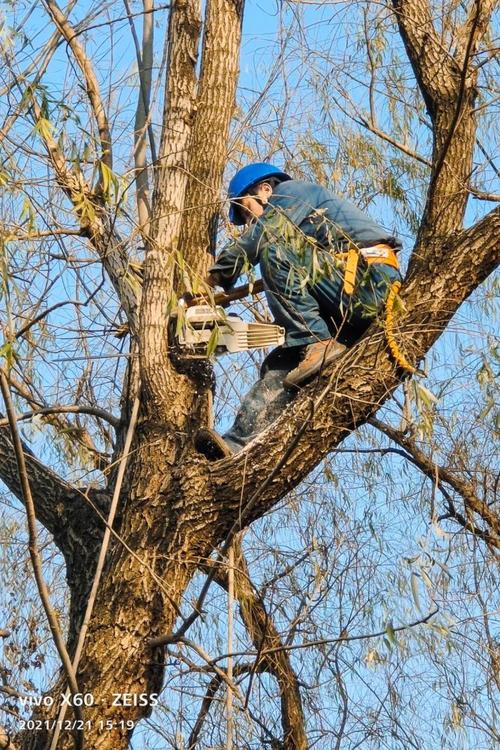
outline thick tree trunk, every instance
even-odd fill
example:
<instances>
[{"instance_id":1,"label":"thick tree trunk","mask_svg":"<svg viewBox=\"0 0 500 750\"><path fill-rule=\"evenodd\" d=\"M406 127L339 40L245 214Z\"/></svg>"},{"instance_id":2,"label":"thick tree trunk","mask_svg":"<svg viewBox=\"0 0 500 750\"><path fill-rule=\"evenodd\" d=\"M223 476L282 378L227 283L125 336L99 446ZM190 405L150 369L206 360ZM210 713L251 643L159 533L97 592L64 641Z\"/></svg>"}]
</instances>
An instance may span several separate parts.
<instances>
[{"instance_id":1,"label":"thick tree trunk","mask_svg":"<svg viewBox=\"0 0 500 750\"><path fill-rule=\"evenodd\" d=\"M163 682L162 649L152 650L149 644L151 638L172 630L179 613L179 607L186 587L197 568L200 558L210 554L217 542L216 509L203 475L201 462L185 463L181 477L171 466L172 440L148 433L141 436L135 450L133 483L126 498L119 529L120 541L113 541L97 598L78 673L78 683L81 691L92 695L95 707L85 708L85 720L89 722L85 732L86 747L98 750L119 750L127 747L132 725L151 712L151 696L160 692ZM44 749L48 732L40 731L27 738L23 747L35 750ZM62 732L58 748L71 748L73 740L70 732ZM81 585L81 580L74 582L73 594L84 606L85 598L76 587ZM55 694L65 692L59 685ZM134 468L140 476L136 483Z\"/></svg>"},{"instance_id":2,"label":"thick tree trunk","mask_svg":"<svg viewBox=\"0 0 500 750\"><path fill-rule=\"evenodd\" d=\"M192 135L185 206L186 212L179 244L182 250L183 266L179 281L189 288L195 286L205 277L214 247L219 212L222 177L227 158L227 137L235 105L236 84L239 66L239 53L244 0L208 0L203 47L202 64L196 115Z\"/></svg>"}]
</instances>

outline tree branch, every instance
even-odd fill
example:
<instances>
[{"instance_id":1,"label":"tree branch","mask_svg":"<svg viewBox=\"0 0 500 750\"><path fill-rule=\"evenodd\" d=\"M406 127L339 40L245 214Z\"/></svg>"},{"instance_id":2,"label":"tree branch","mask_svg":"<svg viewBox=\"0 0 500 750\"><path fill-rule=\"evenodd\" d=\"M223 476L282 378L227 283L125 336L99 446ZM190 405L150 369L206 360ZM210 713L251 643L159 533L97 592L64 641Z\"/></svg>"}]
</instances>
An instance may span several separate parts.
<instances>
[{"instance_id":1,"label":"tree branch","mask_svg":"<svg viewBox=\"0 0 500 750\"><path fill-rule=\"evenodd\" d=\"M55 405L39 409L21 414L17 415L17 422L31 419L37 416L44 416L54 414L70 413L81 414L86 414L97 417L106 421L116 429L120 426L120 419L105 410L98 407L94 407L85 405ZM9 423L7 419L0 419L0 428Z\"/></svg>"},{"instance_id":2,"label":"tree branch","mask_svg":"<svg viewBox=\"0 0 500 750\"><path fill-rule=\"evenodd\" d=\"M223 681L219 675L215 674L210 681L208 685L194 726L190 734L187 745L187 750L194 750L195 748L205 720L209 712L217 692ZM234 669L234 676L238 677L252 670L256 667L253 665L237 665Z\"/></svg>"},{"instance_id":3,"label":"tree branch","mask_svg":"<svg viewBox=\"0 0 500 750\"><path fill-rule=\"evenodd\" d=\"M150 405L155 414L168 422L172 419L171 408L176 403L172 393L178 394L179 378L175 378L168 357L168 344L166 327L168 308L172 295L179 238L181 232L187 177L188 155L195 109L197 53L201 26L200 0L177 0L170 12L168 35L168 73L166 85L163 124L158 163L156 167L152 214L155 218L151 225L150 238L146 245L146 251L139 337L140 342L141 374L146 408Z\"/></svg>"},{"instance_id":4,"label":"tree branch","mask_svg":"<svg viewBox=\"0 0 500 750\"><path fill-rule=\"evenodd\" d=\"M67 522L65 510L69 499L75 500L75 492L74 488L54 472L42 464L27 447L23 446L26 468L29 478L30 486L34 495L36 515L39 521L58 539ZM1 427L0 432L0 478L20 501L24 503L24 496L17 465L15 448L7 427Z\"/></svg>"},{"instance_id":5,"label":"tree branch","mask_svg":"<svg viewBox=\"0 0 500 750\"><path fill-rule=\"evenodd\" d=\"M471 483L460 477L449 467L438 465L418 447L414 439L402 433L386 423L372 417L369 422L377 429L382 432L394 442L401 446L411 455L422 472L433 481L444 482L462 497L469 516L473 512L481 517L493 532L489 537L492 544L500 549L500 519L485 502L478 497ZM473 532L475 527L472 522L466 526Z\"/></svg>"},{"instance_id":6,"label":"tree branch","mask_svg":"<svg viewBox=\"0 0 500 750\"><path fill-rule=\"evenodd\" d=\"M188 169L189 179L187 184L185 203L187 213L184 218L179 245L186 268L183 279L179 276L181 287L191 291L191 282L205 277L214 247L219 212L222 177L227 157L227 141L230 123L234 112L237 79L239 67L238 54L241 38L241 27L244 9L244 0L211 0L207 4L203 41L201 72L196 103L196 111L192 134Z\"/></svg>"},{"instance_id":7,"label":"tree branch","mask_svg":"<svg viewBox=\"0 0 500 750\"><path fill-rule=\"evenodd\" d=\"M61 629L55 611L52 606L48 588L43 576L42 565L37 538L35 507L31 490L24 450L19 436L15 414L10 393L8 380L3 369L0 367L0 386L8 417L20 485L27 516L29 540L29 551L35 579L39 594L48 622L54 643L60 658L62 667L69 685L73 694L79 693L76 674L63 639ZM83 731L75 732L75 743L77 748L83 750ZM73 709L76 720L83 723L83 715L81 706L74 704Z\"/></svg>"},{"instance_id":8,"label":"tree branch","mask_svg":"<svg viewBox=\"0 0 500 750\"><path fill-rule=\"evenodd\" d=\"M87 94L98 128L101 147L101 160L111 171L112 167L112 160L111 139L109 125L106 113L100 93L98 82L89 59L77 38L74 30L67 17L60 9L54 0L43 0L44 4L55 24L73 52L76 61L84 76Z\"/></svg>"},{"instance_id":9,"label":"tree branch","mask_svg":"<svg viewBox=\"0 0 500 750\"><path fill-rule=\"evenodd\" d=\"M0 727L0 746L1 750L18 750L18 746L12 741L11 737L1 725Z\"/></svg>"},{"instance_id":10,"label":"tree branch","mask_svg":"<svg viewBox=\"0 0 500 750\"><path fill-rule=\"evenodd\" d=\"M124 244L117 237L114 228L114 220L108 216L101 206L96 203L95 197L81 173L67 168L65 158L49 129L45 127L40 133L53 166L57 183L72 203L82 227L81 234L89 239L99 256L104 268L114 287L121 305L128 319L131 330L137 330L137 314L141 288L130 267ZM35 121L38 125L44 119L39 105L34 96L31 99L31 108Z\"/></svg>"},{"instance_id":11,"label":"tree branch","mask_svg":"<svg viewBox=\"0 0 500 750\"><path fill-rule=\"evenodd\" d=\"M154 21L152 13L153 7L152 0L143 0L143 34L142 53L135 28L128 0L124 0L136 52L139 80L139 92L135 116L134 137L134 156L136 175L136 198L140 231L146 241L149 231L150 208L149 197L149 183L147 167L147 156L146 135L148 135L153 165L157 161L155 144L153 131L151 126L149 109L150 103L152 78Z\"/></svg>"},{"instance_id":12,"label":"tree branch","mask_svg":"<svg viewBox=\"0 0 500 750\"><path fill-rule=\"evenodd\" d=\"M46 309L31 319L23 326L15 332L14 337L17 339L26 334L30 329L34 325L42 320L55 310L67 305L70 304L74 306L85 306L88 301L82 302L75 300L66 300L57 303Z\"/></svg>"},{"instance_id":13,"label":"tree branch","mask_svg":"<svg viewBox=\"0 0 500 750\"><path fill-rule=\"evenodd\" d=\"M89 238L98 254L107 273L112 282L132 330L136 331L136 312L140 295L140 289L129 269L129 261L123 245L116 235L114 228L114 219L107 216L102 204L85 181L82 173L67 167L65 158L51 131L50 124L46 123L34 93L28 89L31 94L29 101L34 120L39 127L39 134L46 148L54 169L57 183L72 203L81 225L81 235ZM109 128L100 96L98 84L89 62L74 33L68 40L67 35L71 27L64 15L52 0L47 0L46 5L54 19L57 27L66 39L77 56L75 49L80 50L78 60L84 68L89 96L97 119L101 140L102 151L101 160L111 169L111 145ZM13 73L16 83L22 94L26 94L21 79ZM56 43L55 35L49 44L49 55L53 53ZM71 2L68 11L74 6Z\"/></svg>"},{"instance_id":14,"label":"tree branch","mask_svg":"<svg viewBox=\"0 0 500 750\"><path fill-rule=\"evenodd\" d=\"M312 640L305 640L299 643L293 644L286 644L282 646L271 649L263 649L261 654L246 650L233 653L233 656L250 656L255 657L259 656L264 657L279 651L294 651L331 644L356 642L368 640L375 638L383 637L387 635L387 628L372 632L350 635L347 631L343 630L335 637L319 638ZM439 608L436 604L433 609L418 619L406 624L392 627L394 633L403 632L417 627L430 621L439 612ZM223 654L216 659L214 659L212 663L223 660L227 658L227 654Z\"/></svg>"},{"instance_id":15,"label":"tree branch","mask_svg":"<svg viewBox=\"0 0 500 750\"><path fill-rule=\"evenodd\" d=\"M307 750L307 739L305 731L303 710L297 677L292 667L288 653L283 649L283 645L276 627L266 610L261 598L252 583L240 540L237 536L233 542L234 550L234 584L235 596L239 604L240 615L258 654L255 666L255 671L266 671L275 676L278 683L281 699L281 715L283 731L283 750ZM216 562L215 581L227 591L227 566ZM268 652L261 657L260 652Z\"/></svg>"},{"instance_id":16,"label":"tree branch","mask_svg":"<svg viewBox=\"0 0 500 750\"><path fill-rule=\"evenodd\" d=\"M444 102L455 102L460 88L460 83L464 72L467 68L471 57L475 54L486 28L494 6L493 0L476 0L471 4L469 17L463 28L463 32L456 40L456 49L453 56L436 32L430 6L428 0L392 0L400 33L431 118L435 120L437 108Z\"/></svg>"},{"instance_id":17,"label":"tree branch","mask_svg":"<svg viewBox=\"0 0 500 750\"><path fill-rule=\"evenodd\" d=\"M108 463L103 453L98 450L88 431L79 427L77 427L66 418L58 414L46 414L44 421L53 426L59 432L72 435L75 441L85 448L91 454L93 463L95 468L101 471L107 467ZM50 408L47 404L43 402L38 394L35 396L27 385L21 382L13 376L11 371L9 374L9 382L16 392L31 406L34 413Z\"/></svg>"},{"instance_id":18,"label":"tree branch","mask_svg":"<svg viewBox=\"0 0 500 750\"><path fill-rule=\"evenodd\" d=\"M452 54L439 38L435 29L428 0L392 0L402 38L432 121L433 135L432 173L417 241L419 253L413 256L410 267L411 273L434 254L439 246L448 241L451 235L461 228L469 194L469 183L472 170L472 160L477 128L474 110L477 93L478 69L473 65L474 55L486 32L493 7L493 0L474 0L470 12L470 23L466 23L467 35L462 35Z\"/></svg>"},{"instance_id":19,"label":"tree branch","mask_svg":"<svg viewBox=\"0 0 500 750\"><path fill-rule=\"evenodd\" d=\"M74 489L55 473L46 467L25 448L27 468L33 490L38 520L54 535L65 522L64 505L70 496L75 496ZM18 474L13 444L8 434L8 428L1 428L0 433L0 478L20 501L24 500Z\"/></svg>"},{"instance_id":20,"label":"tree branch","mask_svg":"<svg viewBox=\"0 0 500 750\"><path fill-rule=\"evenodd\" d=\"M57 30L50 38L42 52L28 68L23 71L20 77L14 76L14 85L19 85L19 80L26 81L33 69L36 69L36 74L34 78L30 83L31 88L36 88L45 72L58 46L60 34ZM8 133L23 111L24 107L22 99L15 111L7 117L0 129L0 145ZM65 12L70 13L78 0L71 0ZM0 92L0 96L4 96L8 91L10 87L4 87Z\"/></svg>"}]
</instances>

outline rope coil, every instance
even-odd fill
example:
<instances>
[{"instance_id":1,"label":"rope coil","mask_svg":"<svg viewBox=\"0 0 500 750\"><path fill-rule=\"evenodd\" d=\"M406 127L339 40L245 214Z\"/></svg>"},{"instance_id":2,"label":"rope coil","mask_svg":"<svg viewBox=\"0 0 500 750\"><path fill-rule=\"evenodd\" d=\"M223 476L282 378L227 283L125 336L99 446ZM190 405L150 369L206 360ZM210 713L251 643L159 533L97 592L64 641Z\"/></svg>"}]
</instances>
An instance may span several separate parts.
<instances>
[{"instance_id":1,"label":"rope coil","mask_svg":"<svg viewBox=\"0 0 500 750\"><path fill-rule=\"evenodd\" d=\"M413 374L418 372L417 368L410 364L406 357L401 351L393 333L394 321L394 307L396 299L401 288L401 282L397 280L392 283L386 302L386 313L385 328L387 343L393 357L397 364L403 369Z\"/></svg>"}]
</instances>

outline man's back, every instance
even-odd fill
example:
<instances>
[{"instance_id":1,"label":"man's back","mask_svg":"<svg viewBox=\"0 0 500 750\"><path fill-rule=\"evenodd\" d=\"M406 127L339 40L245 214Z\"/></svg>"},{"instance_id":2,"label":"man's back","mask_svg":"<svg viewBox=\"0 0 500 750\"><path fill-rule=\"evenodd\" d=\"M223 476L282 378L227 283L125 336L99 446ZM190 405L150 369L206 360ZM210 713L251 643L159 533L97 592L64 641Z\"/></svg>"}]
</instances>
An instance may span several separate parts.
<instances>
[{"instance_id":1,"label":"man's back","mask_svg":"<svg viewBox=\"0 0 500 750\"><path fill-rule=\"evenodd\" d=\"M402 246L399 240L351 202L335 194L319 184L295 180L291 180L281 183L276 187L269 201L270 205L284 212L290 220L306 234L314 237L322 245L332 247L349 240L361 248L383 243L398 249ZM266 211L260 220L266 222Z\"/></svg>"}]
</instances>

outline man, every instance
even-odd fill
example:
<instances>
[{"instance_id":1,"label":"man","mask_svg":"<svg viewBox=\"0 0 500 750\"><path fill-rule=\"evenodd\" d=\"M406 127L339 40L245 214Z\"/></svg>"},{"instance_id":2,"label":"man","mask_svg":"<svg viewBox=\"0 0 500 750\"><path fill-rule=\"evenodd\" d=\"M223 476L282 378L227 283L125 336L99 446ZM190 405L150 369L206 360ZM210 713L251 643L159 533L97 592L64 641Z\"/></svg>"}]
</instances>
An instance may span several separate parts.
<instances>
[{"instance_id":1,"label":"man","mask_svg":"<svg viewBox=\"0 0 500 750\"><path fill-rule=\"evenodd\" d=\"M222 438L209 430L200 431L196 446L212 458L219 458L241 449L274 419L293 397L293 393L360 338L383 307L391 284L401 278L395 252L401 248L401 242L351 203L317 184L293 180L289 175L271 164L255 162L239 170L230 182L228 196L230 200L229 219L234 225L246 225L245 231L223 249L210 269L207 283L211 286L222 286L227 292L250 266L259 265L268 303L276 323L284 327L286 332L285 344L266 358L258 381L244 399L233 426Z\"/></svg>"}]
</instances>

